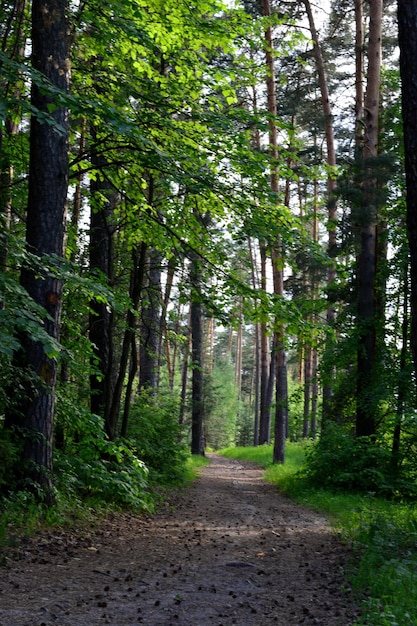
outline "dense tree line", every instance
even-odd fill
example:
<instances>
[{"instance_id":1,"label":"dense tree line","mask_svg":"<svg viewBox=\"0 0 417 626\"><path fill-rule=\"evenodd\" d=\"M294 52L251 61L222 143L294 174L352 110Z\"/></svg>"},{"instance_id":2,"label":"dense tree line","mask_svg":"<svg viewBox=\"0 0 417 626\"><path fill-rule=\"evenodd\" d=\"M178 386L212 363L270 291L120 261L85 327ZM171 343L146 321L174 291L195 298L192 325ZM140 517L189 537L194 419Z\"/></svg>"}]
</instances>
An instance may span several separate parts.
<instances>
[{"instance_id":1,"label":"dense tree line","mask_svg":"<svg viewBox=\"0 0 417 626\"><path fill-rule=\"evenodd\" d=\"M57 485L78 493L108 492L127 502L146 501L147 474L176 478L188 447L194 455L225 445L274 442L274 462L285 462L285 440L321 437L309 461L312 479L344 475L349 486L411 491L416 470L415 381L410 353L415 353L415 283L412 244L414 240L413 173L412 73L408 64L402 64L406 158L404 163L400 84L394 6L381 0L331 2L329 14L314 9L309 2L243 2L237 6L201 0L192 3L152 0L68 3L64 0L17 0L1 5L0 191L1 249L0 298L0 418L2 422L0 484L6 494L27 487L51 501ZM415 10L410 8L399 22L415 34ZM327 471L337 457L341 472ZM356 469L345 470L354 455Z\"/></svg>"}]
</instances>

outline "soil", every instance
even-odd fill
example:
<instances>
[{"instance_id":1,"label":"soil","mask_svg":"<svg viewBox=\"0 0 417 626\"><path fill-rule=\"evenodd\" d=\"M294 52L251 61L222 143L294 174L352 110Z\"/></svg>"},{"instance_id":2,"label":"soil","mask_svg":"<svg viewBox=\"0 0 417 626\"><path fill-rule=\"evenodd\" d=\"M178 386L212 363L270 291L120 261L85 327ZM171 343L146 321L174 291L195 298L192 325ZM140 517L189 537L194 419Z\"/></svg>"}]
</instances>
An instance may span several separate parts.
<instances>
[{"instance_id":1,"label":"soil","mask_svg":"<svg viewBox=\"0 0 417 626\"><path fill-rule=\"evenodd\" d=\"M269 625L292 626L351 626L359 614L348 589L344 571L350 555L323 518L311 511L296 505L262 480L262 470L249 463L212 456L210 465L205 468L193 486L173 495L156 514L148 517L125 514L114 515L90 531L57 531L21 541L0 572L0 626L131 626L139 624L150 626L265 626Z\"/></svg>"}]
</instances>

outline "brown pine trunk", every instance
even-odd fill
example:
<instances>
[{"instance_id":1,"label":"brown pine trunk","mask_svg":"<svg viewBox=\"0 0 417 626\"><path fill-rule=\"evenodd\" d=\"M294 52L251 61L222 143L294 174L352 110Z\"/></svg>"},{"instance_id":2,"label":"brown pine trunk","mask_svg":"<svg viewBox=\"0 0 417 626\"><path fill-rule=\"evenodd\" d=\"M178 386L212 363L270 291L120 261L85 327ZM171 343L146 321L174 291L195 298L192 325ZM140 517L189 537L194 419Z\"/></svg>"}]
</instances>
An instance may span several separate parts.
<instances>
[{"instance_id":1,"label":"brown pine trunk","mask_svg":"<svg viewBox=\"0 0 417 626\"><path fill-rule=\"evenodd\" d=\"M90 305L91 311L89 321L89 337L94 349L93 365L98 371L98 375L93 372L90 377L90 385L91 397L90 404L92 413L99 415L107 421L108 413L111 405L114 383L114 323L113 314L107 303L93 300ZM90 188L92 199L90 226L89 257L90 269L94 275L96 271L101 277L105 277L107 286L111 288L113 284L114 228L112 221L113 213L119 200L118 195L106 180L97 179L90 182ZM93 143L91 159L92 165L100 171L104 170L107 165L106 159L96 151ZM91 128L93 139L96 140L96 130ZM104 206L100 206L103 196L107 199Z\"/></svg>"},{"instance_id":2,"label":"brown pine trunk","mask_svg":"<svg viewBox=\"0 0 417 626\"><path fill-rule=\"evenodd\" d=\"M336 167L336 154L334 138L333 120L324 61L312 10L309 0L303 0L306 10L313 43L313 48L321 97L322 109L325 120L325 134L328 166ZM335 193L336 187L336 180L330 175L327 180L328 231L328 252L331 257L335 254L337 242L336 240L337 208ZM330 366L323 388L323 423L331 419L331 401L333 394L333 386L332 382L333 374L332 368ZM333 326L335 319L335 308L330 299L326 314L327 324ZM336 276L334 267L330 265L327 271L327 283L330 288ZM328 338L327 350L331 352L332 346Z\"/></svg>"},{"instance_id":3,"label":"brown pine trunk","mask_svg":"<svg viewBox=\"0 0 417 626\"><path fill-rule=\"evenodd\" d=\"M286 358L284 337L285 329L283 322L279 319L275 319L274 328L276 371L276 401L274 443L273 462L278 463L284 463L285 457L285 443L287 431L287 375ZM269 116L269 148L271 159L270 186L272 192L278 196L279 188L277 165L278 159L278 142L277 127L275 122L276 112L275 73L273 50L272 30L271 26L267 26L265 33L265 49L267 73L267 100ZM274 293L279 299L284 295L283 280L284 263L282 256L282 245L279 237L272 247L271 255L273 270ZM271 8L269 0L263 0L263 12L266 17L271 17Z\"/></svg>"},{"instance_id":4,"label":"brown pine trunk","mask_svg":"<svg viewBox=\"0 0 417 626\"><path fill-rule=\"evenodd\" d=\"M254 415L253 438L253 445L255 446L259 445L259 420L260 398L260 364L261 360L260 345L260 338L261 324L258 322L255 323L254 353L254 361L255 365L253 379L253 397ZM256 261L253 252L252 243L249 237L248 243L251 268L252 287L255 291L258 287Z\"/></svg>"},{"instance_id":5,"label":"brown pine trunk","mask_svg":"<svg viewBox=\"0 0 417 626\"><path fill-rule=\"evenodd\" d=\"M155 250L150 250L148 254L146 264L147 272L143 294L141 310L140 355L140 381L139 385L140 389L148 388L156 393L158 387L159 381L160 328L161 324L160 311L161 313L161 254Z\"/></svg>"},{"instance_id":6,"label":"brown pine trunk","mask_svg":"<svg viewBox=\"0 0 417 626\"><path fill-rule=\"evenodd\" d=\"M414 366L414 380L417 384L417 119L416 115L417 107L417 86L416 82L417 70L417 0L398 0L398 15L401 77L402 83L402 107L404 138L407 203L407 230L409 246L410 264L410 299L411 319L410 323L411 337L411 348Z\"/></svg>"},{"instance_id":7,"label":"brown pine trunk","mask_svg":"<svg viewBox=\"0 0 417 626\"><path fill-rule=\"evenodd\" d=\"M362 201L359 231L358 286L358 305L357 318L359 337L357 360L357 395L356 432L357 436L373 436L376 430L376 401L373 382L376 375L377 355L376 283L377 267L377 223L378 219L377 192L377 178L375 168L375 159L378 153L378 133L382 22L382 0L369 0L370 11L367 83L364 111L363 180L362 189Z\"/></svg>"},{"instance_id":8,"label":"brown pine trunk","mask_svg":"<svg viewBox=\"0 0 417 626\"><path fill-rule=\"evenodd\" d=\"M195 455L204 455L205 450L204 437L204 392L203 385L204 381L203 376L203 329L202 320L203 314L201 300L201 281L200 260L197 258L193 258L191 264L191 271L190 278L192 289L190 313L192 347L191 352L192 376L192 421L191 444L191 453Z\"/></svg>"},{"instance_id":9,"label":"brown pine trunk","mask_svg":"<svg viewBox=\"0 0 417 626\"><path fill-rule=\"evenodd\" d=\"M44 255L56 255L63 258L68 184L68 110L59 105L52 114L53 120L61 128L58 133L53 125L41 123L34 114L31 120L30 135L30 159L26 241L28 250L41 260ZM56 376L57 370L56 359L46 353L45 347L26 334L22 339L22 349L17 358L21 367L33 372L38 380L26 384L25 394L20 398L19 406L12 407L12 413L7 416L6 423L20 427L20 432L25 434L23 470L27 479L41 485L48 500L52 499L52 443ZM32 0L32 67L59 89L66 92L69 86L69 56L67 10L66 2L62 0ZM54 339L59 339L62 302L62 281L44 271L42 262L40 270L24 269L21 275L21 284L35 301L45 309L49 317L43 322L47 333ZM33 109L48 114L53 98L32 83L31 102Z\"/></svg>"},{"instance_id":10,"label":"brown pine trunk","mask_svg":"<svg viewBox=\"0 0 417 626\"><path fill-rule=\"evenodd\" d=\"M265 320L260 323L260 404L259 427L259 434L258 438L259 444L269 443L270 437L271 408L268 391L270 376L270 351L268 331L268 326ZM260 247L261 269L261 289L266 292L266 284L267 280L266 275L266 247L261 244Z\"/></svg>"}]
</instances>

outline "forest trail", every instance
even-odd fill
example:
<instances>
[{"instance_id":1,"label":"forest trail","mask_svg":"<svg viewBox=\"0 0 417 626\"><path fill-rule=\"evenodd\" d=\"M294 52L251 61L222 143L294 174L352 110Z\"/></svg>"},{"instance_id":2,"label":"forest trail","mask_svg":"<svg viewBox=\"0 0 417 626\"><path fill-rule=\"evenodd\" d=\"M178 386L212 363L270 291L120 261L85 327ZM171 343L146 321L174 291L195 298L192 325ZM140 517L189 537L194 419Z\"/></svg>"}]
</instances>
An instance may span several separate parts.
<instances>
[{"instance_id":1,"label":"forest trail","mask_svg":"<svg viewBox=\"0 0 417 626\"><path fill-rule=\"evenodd\" d=\"M350 626L359 614L349 595L341 589L345 583L342 573L349 555L320 516L291 502L262 480L262 470L251 464L213 455L194 485L176 495L153 517L139 517L123 514L117 515L100 525L98 529L75 536L67 532L49 533L37 539L25 540L18 550L19 560L7 559L7 565L0 570L0 626L131 626L139 624L150 626L266 626L271 624L283 626Z\"/></svg>"}]
</instances>

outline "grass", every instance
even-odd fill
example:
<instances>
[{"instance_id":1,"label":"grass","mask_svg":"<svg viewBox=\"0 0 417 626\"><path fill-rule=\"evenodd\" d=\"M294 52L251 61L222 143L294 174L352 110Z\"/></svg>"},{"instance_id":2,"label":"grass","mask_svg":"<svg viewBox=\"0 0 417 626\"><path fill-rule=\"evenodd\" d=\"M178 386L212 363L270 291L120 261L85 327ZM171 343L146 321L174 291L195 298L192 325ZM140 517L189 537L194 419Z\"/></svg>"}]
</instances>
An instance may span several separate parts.
<instances>
[{"instance_id":1,"label":"grass","mask_svg":"<svg viewBox=\"0 0 417 626\"><path fill-rule=\"evenodd\" d=\"M198 455L190 455L187 459L185 467L184 478L184 484L188 484L192 482L197 478L199 473L201 469L209 463L209 459L206 457Z\"/></svg>"},{"instance_id":2,"label":"grass","mask_svg":"<svg viewBox=\"0 0 417 626\"><path fill-rule=\"evenodd\" d=\"M272 465L272 446L224 449L218 452L225 456L256 462L265 469L265 478L298 503L306 505L325 515L344 540L352 546L353 561L349 579L358 599L362 604L362 617L355 626L417 626L417 505L388 501L369 494L338 493L310 488L297 472L302 468L306 449L306 444L288 443L286 450L286 461L284 465Z\"/></svg>"}]
</instances>

